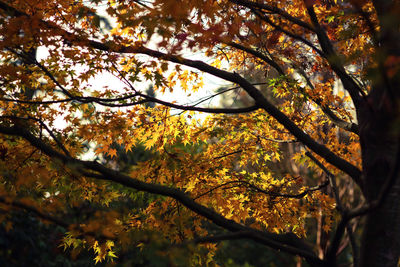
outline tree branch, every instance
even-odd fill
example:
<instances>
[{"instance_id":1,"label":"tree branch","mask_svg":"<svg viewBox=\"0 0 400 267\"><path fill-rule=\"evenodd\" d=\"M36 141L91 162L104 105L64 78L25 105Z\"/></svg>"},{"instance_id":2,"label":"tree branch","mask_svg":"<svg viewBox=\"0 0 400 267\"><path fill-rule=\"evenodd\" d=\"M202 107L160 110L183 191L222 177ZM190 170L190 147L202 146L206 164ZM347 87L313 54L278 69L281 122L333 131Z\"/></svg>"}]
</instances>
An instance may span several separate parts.
<instances>
[{"instance_id":1,"label":"tree branch","mask_svg":"<svg viewBox=\"0 0 400 267\"><path fill-rule=\"evenodd\" d=\"M279 15L283 17L289 21L302 27L310 31L314 32L315 30L312 25L309 24L295 17L294 17L285 11L279 8L269 5L265 3L256 2L245 0L230 0L230 2L249 8L256 8L260 10L267 10L275 14Z\"/></svg>"},{"instance_id":2,"label":"tree branch","mask_svg":"<svg viewBox=\"0 0 400 267\"><path fill-rule=\"evenodd\" d=\"M316 15L312 4L310 4L305 0L304 0L308 14L315 28L319 43L325 55L324 57L328 62L333 71L334 71L341 81L344 87L349 93L356 108L359 107L362 99L363 91L353 79L346 72L341 62L341 60L334 50L334 49L325 31L321 26Z\"/></svg>"},{"instance_id":3,"label":"tree branch","mask_svg":"<svg viewBox=\"0 0 400 267\"><path fill-rule=\"evenodd\" d=\"M356 167L350 163L336 155L325 146L318 143L301 129L283 113L268 101L256 87L238 74L222 70L209 65L201 61L186 59L180 56L167 54L141 46L130 46L120 45L113 43L104 43L87 39L83 36L77 36L67 31L62 29L53 23L43 21L44 24L53 29L57 29L57 33L70 41L75 41L84 46L88 46L102 51L120 53L144 54L149 56L194 68L231 82L238 84L256 101L256 105L266 111L280 123L301 142L330 163L353 178L358 185L362 188L361 175L361 171ZM0 8L7 10L12 9L20 15L29 16L1 2L0 3Z\"/></svg>"},{"instance_id":4,"label":"tree branch","mask_svg":"<svg viewBox=\"0 0 400 267\"><path fill-rule=\"evenodd\" d=\"M0 119L8 119L16 121L21 120L32 120L38 122L41 126L45 128L45 129L51 137L56 143L59 147L65 154L65 155L70 156L70 154L69 152L62 143L55 135L53 131L40 119L31 117L21 117L4 115L0 115Z\"/></svg>"},{"instance_id":5,"label":"tree branch","mask_svg":"<svg viewBox=\"0 0 400 267\"><path fill-rule=\"evenodd\" d=\"M361 188L362 186L360 177L362 172L356 167L350 163L339 157L323 145L318 143L303 131L296 125L283 113L268 101L257 88L237 73L233 73L216 68L201 61L186 59L180 56L173 55L164 53L143 47L121 46L112 46L96 41L90 40L88 44L90 46L97 49L110 52L122 53L143 54L172 62L194 68L231 82L238 84L256 101L256 105L266 111L285 127L292 134L300 141L316 153L325 159L330 163L346 173L352 177Z\"/></svg>"},{"instance_id":6,"label":"tree branch","mask_svg":"<svg viewBox=\"0 0 400 267\"><path fill-rule=\"evenodd\" d=\"M354 123L348 122L340 118L328 107L322 105L322 100L318 99L311 98L321 109L334 124L340 128L358 134L358 125ZM262 60L271 66L281 75L286 75L282 68L274 61L266 56L260 52L250 48L244 46L240 44L231 42L228 45L248 53ZM314 86L306 75L302 69L296 68L301 76L305 79L308 86L312 89L314 89ZM308 98L309 96L304 93Z\"/></svg>"},{"instance_id":7,"label":"tree branch","mask_svg":"<svg viewBox=\"0 0 400 267\"><path fill-rule=\"evenodd\" d=\"M96 162L90 161L84 161L69 157L55 150L36 137L26 130L18 127L8 127L0 124L0 133L8 135L20 136L28 141L33 146L40 150L52 159L56 159L75 168L82 173L90 177L103 180L110 181L141 191L170 197L178 201L189 209L219 226L232 232L247 231L251 232L251 239L257 242L288 253L298 255L305 258L310 264L315 265L323 263L302 240L291 234L287 234L281 235L265 232L248 227L231 220L227 219L214 211L196 202L188 195L181 190L165 186L154 184L144 182L108 168Z\"/></svg>"},{"instance_id":8,"label":"tree branch","mask_svg":"<svg viewBox=\"0 0 400 267\"><path fill-rule=\"evenodd\" d=\"M358 135L359 133L358 129L358 125L356 123L348 122L340 118L327 106L322 105L322 100L318 98L312 98L305 92L303 92L304 95L311 98L321 109L328 118L338 127L343 129L354 133ZM309 78L304 71L296 66L296 68L300 75L306 80L306 84L313 90L314 90L314 86L311 82Z\"/></svg>"},{"instance_id":9,"label":"tree branch","mask_svg":"<svg viewBox=\"0 0 400 267\"><path fill-rule=\"evenodd\" d=\"M270 58L266 56L262 53L253 49L246 47L240 44L233 42L229 42L231 43L227 43L227 45L243 51L248 53L262 60L271 66L281 75L285 75L285 74L281 67L274 61Z\"/></svg>"},{"instance_id":10,"label":"tree branch","mask_svg":"<svg viewBox=\"0 0 400 267\"><path fill-rule=\"evenodd\" d=\"M346 228L350 243L353 253L353 262L354 266L358 266L359 259L358 256L358 250L357 245L354 238L353 231L350 224L349 225L350 220L346 218L348 218L348 211L344 207L340 199L337 185L335 176L317 159L309 152L307 150L306 155L311 159L325 172L328 177L333 193L335 200L337 204L337 210L341 213L342 219L337 228L332 240L331 244L326 253L325 258L328 262L334 262L336 259L336 255L339 248L340 242Z\"/></svg>"},{"instance_id":11,"label":"tree branch","mask_svg":"<svg viewBox=\"0 0 400 267\"><path fill-rule=\"evenodd\" d=\"M274 27L275 30L279 31L296 40L297 40L313 49L315 51L319 54L324 57L326 56L323 51L322 51L313 44L310 41L299 35L284 29L285 28L283 28L275 23L267 16L263 14L262 15L259 11L252 9L251 9L253 13L257 15L259 17L264 21L273 27Z\"/></svg>"},{"instance_id":12,"label":"tree branch","mask_svg":"<svg viewBox=\"0 0 400 267\"><path fill-rule=\"evenodd\" d=\"M186 110L203 112L210 113L223 113L228 114L245 113L254 111L258 109L259 109L259 107L255 105L253 106L241 108L232 109L230 108L205 108L201 107L191 106L180 105L165 101L156 98L140 93L138 93L138 95L146 99L147 102L154 102L162 105L181 110Z\"/></svg>"},{"instance_id":13,"label":"tree branch","mask_svg":"<svg viewBox=\"0 0 400 267\"><path fill-rule=\"evenodd\" d=\"M203 193L195 197L194 199L197 199L205 195L210 193L215 190L222 187L227 186L225 185L237 184L237 186L233 186L232 188L241 186L241 185L258 192L269 196L273 198L279 197L286 198L291 198L300 199L307 195L308 194L312 193L312 192L320 190L325 187L329 184L328 180L319 185L312 187L306 188L304 191L297 194L291 194L281 193L273 191L268 191L261 188L249 182L241 180L235 180L233 181L229 181L222 184L218 185Z\"/></svg>"},{"instance_id":14,"label":"tree branch","mask_svg":"<svg viewBox=\"0 0 400 267\"><path fill-rule=\"evenodd\" d=\"M187 105L180 105L158 99L141 93L136 93L136 94L124 97L117 98L111 99L98 98L94 97L80 97L50 101L31 101L15 99L5 98L0 98L0 101L20 103L24 104L41 105L48 105L52 104L68 102L72 101L76 101L84 103L95 103L103 106L112 107L127 107L146 103L150 102L154 102L162 105L181 110L198 111L198 112L213 113L217 114L220 113L229 114L246 113L254 111L260 108L256 106L232 109L233 108L206 108ZM128 99L137 96L144 98L144 99L133 102L127 103L109 103Z\"/></svg>"}]
</instances>

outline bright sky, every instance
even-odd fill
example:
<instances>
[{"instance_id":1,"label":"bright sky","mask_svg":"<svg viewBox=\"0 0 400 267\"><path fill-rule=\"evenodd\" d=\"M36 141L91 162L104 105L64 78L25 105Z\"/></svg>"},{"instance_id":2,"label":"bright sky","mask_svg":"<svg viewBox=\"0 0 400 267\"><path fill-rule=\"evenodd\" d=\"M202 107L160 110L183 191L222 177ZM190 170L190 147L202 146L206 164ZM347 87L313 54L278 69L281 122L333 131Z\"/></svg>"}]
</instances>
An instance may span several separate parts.
<instances>
[{"instance_id":1,"label":"bright sky","mask_svg":"<svg viewBox=\"0 0 400 267\"><path fill-rule=\"evenodd\" d=\"M178 86L174 89L172 93L168 92L161 94L161 92L156 92L156 97L162 100L170 102L175 102L181 105L192 105L198 101L215 94L216 93L216 89L227 84L226 82L218 78L208 74L204 74L203 77L204 86L198 92L194 93L188 91L186 93ZM128 87L121 80L110 73L104 72L88 81L88 87L97 88L99 89L106 86L112 89L123 92L123 88ZM196 60L201 60L211 64L211 59L207 59L203 53L193 53L190 51L186 51L182 56L189 59ZM203 102L197 106L206 107L219 107L221 98L219 96ZM46 47L39 47L37 55L37 60L40 61L46 58L49 54ZM149 88L150 83L137 83L133 84L134 87L144 93ZM98 14L105 17L108 15L105 11L107 6L105 5L97 5ZM65 127L66 123L61 117L56 119L55 127L61 129ZM149 48L157 50L156 42L150 42ZM203 118L209 114L202 113L197 115L197 118ZM116 25L115 21L108 19L112 26ZM76 70L77 74L84 69L79 67ZM89 153L83 157L88 158L92 157L91 153ZM140 56L141 60L146 59L147 56ZM183 65L181 69L191 69L189 68L185 67ZM98 108L101 110L102 106Z\"/></svg>"},{"instance_id":2,"label":"bright sky","mask_svg":"<svg viewBox=\"0 0 400 267\"><path fill-rule=\"evenodd\" d=\"M168 92L163 94L160 92L156 92L156 97L165 101L172 102L174 101L179 104L185 105L189 105L211 95L216 94L216 89L227 84L226 82L214 76L207 74L203 74L204 87L195 93L189 92L185 92L178 86L174 89L172 93ZM119 78L107 72L103 72L90 79L88 82L88 87L99 88L107 87L119 91L124 92L123 88L128 87ZM219 106L220 98L217 97L206 101L200 105L204 107L215 107ZM45 59L49 54L46 47L39 47L37 57L38 61ZM189 52L183 56L193 60L204 60L204 56L199 53L195 54ZM144 93L151 84L147 82L145 83L136 83L132 86ZM76 72L78 73L83 70L84 66L81 68L77 67ZM183 66L182 69L191 69ZM210 59L205 61L212 61Z\"/></svg>"},{"instance_id":3,"label":"bright sky","mask_svg":"<svg viewBox=\"0 0 400 267\"><path fill-rule=\"evenodd\" d=\"M208 74L203 75L204 86L202 89L190 96L179 88L174 88L173 93L169 93L162 94L156 91L156 97L169 102L175 101L179 104L190 104L208 96L214 95L216 89L227 84L220 79ZM122 88L127 85L122 83L119 79L108 73L105 73L89 82L94 86L101 86L107 85L111 88L118 89L118 87ZM114 27L116 26L116 21L109 17L106 11L107 5L105 4L100 4L94 8L97 8L97 13L101 16L108 17L110 24ZM205 59L205 55L202 53L193 53L188 51L181 56L189 59L196 60L211 61L211 59ZM201 106L215 107L219 105L219 97L214 98L201 104ZM140 90L144 93L150 84L134 84L135 88L144 88ZM157 51L156 43L155 41L148 43L148 47ZM182 67L182 69L189 69L191 68Z\"/></svg>"}]
</instances>

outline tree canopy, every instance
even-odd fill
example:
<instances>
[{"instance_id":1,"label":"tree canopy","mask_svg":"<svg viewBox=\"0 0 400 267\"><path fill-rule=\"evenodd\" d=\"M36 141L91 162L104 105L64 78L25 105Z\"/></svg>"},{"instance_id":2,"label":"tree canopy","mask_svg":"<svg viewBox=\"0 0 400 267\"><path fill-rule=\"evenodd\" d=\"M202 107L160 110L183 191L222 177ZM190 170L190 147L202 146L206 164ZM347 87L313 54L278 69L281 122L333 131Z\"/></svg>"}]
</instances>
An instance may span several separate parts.
<instances>
[{"instance_id":1,"label":"tree canopy","mask_svg":"<svg viewBox=\"0 0 400 267\"><path fill-rule=\"evenodd\" d=\"M340 263L362 266L397 266L400 255L400 176L399 84L400 80L400 5L398 1L343 0L284 0L280 1L224 0L133 0L55 0L0 0L0 219L4 229L11 232L16 223L16 212L22 212L46 225L64 229L58 245L75 256L84 249L93 251L94 262L117 261L134 250L143 251L150 248L178 266L218 264L215 256L223 241L245 239L300 258L312 266L335 266ZM175 91L198 97L198 101L184 104L178 99L167 101L161 95ZM107 74L115 76L121 83L100 85L92 82ZM236 98L233 104L207 105L209 99L220 97L227 101L232 93ZM226 83L225 88L215 89L205 75L213 75ZM149 84L153 86L154 95L146 91Z\"/></svg>"}]
</instances>

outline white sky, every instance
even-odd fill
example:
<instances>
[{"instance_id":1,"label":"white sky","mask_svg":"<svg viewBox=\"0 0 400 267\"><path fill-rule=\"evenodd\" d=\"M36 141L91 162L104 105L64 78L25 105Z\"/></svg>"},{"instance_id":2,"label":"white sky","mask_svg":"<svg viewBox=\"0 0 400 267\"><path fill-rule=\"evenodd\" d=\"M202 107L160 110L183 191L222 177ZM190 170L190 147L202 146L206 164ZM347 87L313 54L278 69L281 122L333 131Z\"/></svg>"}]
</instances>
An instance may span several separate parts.
<instances>
[{"instance_id":1,"label":"white sky","mask_svg":"<svg viewBox=\"0 0 400 267\"><path fill-rule=\"evenodd\" d=\"M161 92L156 92L156 97L162 100L170 102L175 102L181 105L190 105L204 98L212 95L216 93L216 89L222 86L226 86L227 82L208 74L203 74L203 78L204 86L195 93L188 91L186 93L180 88L179 83L174 89L172 93L168 92L161 94ZM111 89L124 92L123 88L128 87L121 80L110 73L104 72L88 81L88 87L100 89L106 86ZM193 60L201 60L211 64L212 59L207 59L203 53L193 53L190 51L184 51L183 57ZM201 103L199 107L220 107L220 96L216 97ZM46 47L39 47L37 55L37 59L39 62L44 59L49 55L48 51ZM150 84L149 82L145 83L136 83L132 86L144 93L148 88ZM66 126L66 122L61 117L56 119L55 124L56 128L61 129ZM105 11L106 5L101 5L98 9L99 15L104 16L108 15ZM88 151L83 157L82 159L90 159L94 157L93 151ZM157 50L156 42L151 42L149 48ZM198 118L204 118L209 114L203 113L195 115ZM84 66L76 68L76 74L83 70ZM115 27L115 22L111 19L110 20L111 25ZM182 70L188 69L189 70L194 70L184 66L182 66ZM141 56L141 61L148 56ZM98 110L102 110L100 106ZM172 70L174 64L172 64Z\"/></svg>"}]
</instances>

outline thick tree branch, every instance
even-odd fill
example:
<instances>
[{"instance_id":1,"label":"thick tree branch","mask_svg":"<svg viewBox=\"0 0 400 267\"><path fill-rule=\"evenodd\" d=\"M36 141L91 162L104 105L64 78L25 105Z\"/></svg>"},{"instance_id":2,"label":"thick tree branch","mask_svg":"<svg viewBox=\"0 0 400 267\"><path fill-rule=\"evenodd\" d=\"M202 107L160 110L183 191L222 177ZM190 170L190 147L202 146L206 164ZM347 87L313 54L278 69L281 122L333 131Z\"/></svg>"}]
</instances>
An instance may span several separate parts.
<instances>
[{"instance_id":1,"label":"thick tree branch","mask_svg":"<svg viewBox=\"0 0 400 267\"><path fill-rule=\"evenodd\" d=\"M209 65L201 61L186 59L180 56L167 54L143 47L124 46L120 47L110 46L100 42L90 40L88 45L97 49L110 52L122 53L143 54L165 60L175 63L185 65L194 68L239 85L255 100L259 108L263 108L265 110L286 128L292 134L300 141L337 168L343 171L352 177L361 188L362 184L360 178L361 172L358 168L336 155L323 145L319 144L296 125L283 113L268 101L258 89L238 74L222 70Z\"/></svg>"},{"instance_id":2,"label":"thick tree branch","mask_svg":"<svg viewBox=\"0 0 400 267\"><path fill-rule=\"evenodd\" d=\"M322 100L309 97L321 108L321 109L336 126L345 130L358 134L358 125L354 123L348 122L340 118L328 107L322 105ZM244 46L240 44L231 42L228 45L248 53L262 60L271 66L281 75L286 75L282 68L274 61L260 52L250 48ZM313 85L306 75L301 69L297 68L301 76L305 79L308 86L312 89L314 89Z\"/></svg>"},{"instance_id":3,"label":"thick tree branch","mask_svg":"<svg viewBox=\"0 0 400 267\"><path fill-rule=\"evenodd\" d=\"M71 42L76 41L80 45L91 47L102 51L120 53L144 54L149 56L194 68L239 85L255 100L257 106L264 109L296 137L300 141L331 164L335 166L352 177L358 185L362 188L361 178L360 180L361 172L357 167L339 157L323 145L318 143L301 129L283 113L268 101L256 87L238 74L222 70L209 65L201 61L186 59L180 56L163 53L158 51L146 48L142 46L125 46L116 44L111 42L106 44L101 42L86 39L84 36L77 36L67 31L63 30L53 23L43 21L44 24L53 29L56 29L58 34L66 38ZM29 16L1 2L0 3L0 8L7 10L12 10L19 15Z\"/></svg>"},{"instance_id":4,"label":"thick tree branch","mask_svg":"<svg viewBox=\"0 0 400 267\"><path fill-rule=\"evenodd\" d=\"M292 234L287 234L281 235L260 231L235 222L235 221L227 219L214 211L196 202L188 195L181 190L156 184L147 183L128 176L108 168L96 162L90 161L84 161L69 157L55 150L36 137L26 130L18 127L8 127L0 124L0 133L8 135L20 136L29 142L33 146L40 150L52 159L58 160L72 167L90 177L115 182L133 189L146 192L170 197L178 201L189 209L201 216L211 221L221 227L232 232L247 231L251 232L251 239L257 242L286 252L304 257L311 265L319 265L323 263L308 247L305 243Z\"/></svg>"},{"instance_id":5,"label":"thick tree branch","mask_svg":"<svg viewBox=\"0 0 400 267\"><path fill-rule=\"evenodd\" d=\"M269 5L265 3L256 2L245 0L230 0L230 2L249 8L256 8L260 10L266 10L278 15L279 15L291 22L300 26L310 31L314 32L315 30L312 25L309 24L295 17L294 17L285 11L277 7Z\"/></svg>"},{"instance_id":6,"label":"thick tree branch","mask_svg":"<svg viewBox=\"0 0 400 267\"><path fill-rule=\"evenodd\" d=\"M336 53L330 40L325 31L321 26L316 15L312 4L309 4L306 0L305 3L306 7L310 18L315 28L319 43L325 55L324 57L328 62L333 71L334 71L341 81L344 87L349 93L356 108L359 107L362 99L363 91L353 79L348 75L341 62L340 57Z\"/></svg>"}]
</instances>

